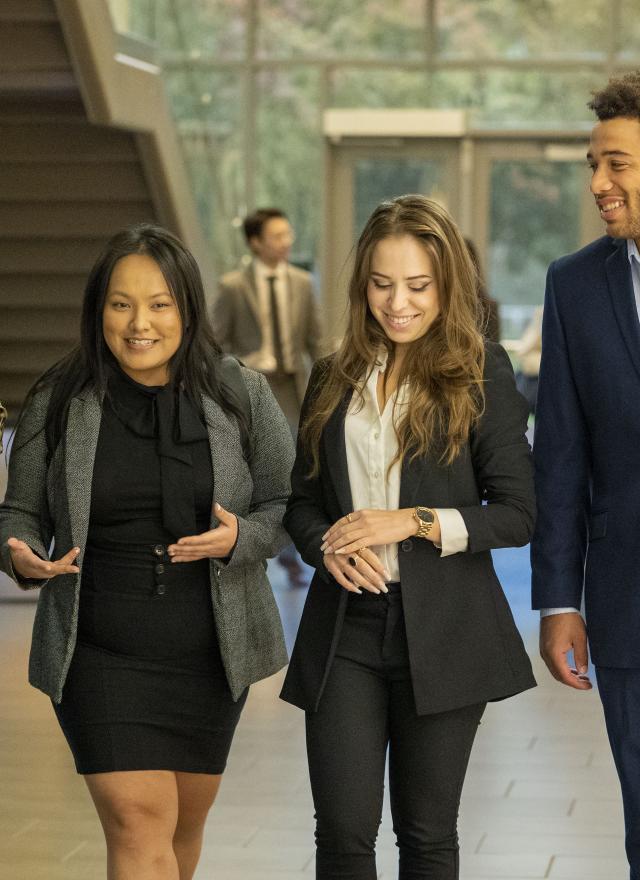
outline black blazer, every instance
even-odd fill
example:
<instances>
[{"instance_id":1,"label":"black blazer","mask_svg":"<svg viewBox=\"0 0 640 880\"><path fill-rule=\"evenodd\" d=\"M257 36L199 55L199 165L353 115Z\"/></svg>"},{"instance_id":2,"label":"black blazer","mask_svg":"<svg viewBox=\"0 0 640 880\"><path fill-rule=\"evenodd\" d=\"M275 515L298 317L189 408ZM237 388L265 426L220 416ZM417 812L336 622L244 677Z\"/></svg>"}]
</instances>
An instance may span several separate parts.
<instances>
[{"instance_id":1,"label":"black blazer","mask_svg":"<svg viewBox=\"0 0 640 880\"><path fill-rule=\"evenodd\" d=\"M527 544L534 525L535 507L530 449L525 436L528 407L516 389L510 361L501 346L487 342L485 374L486 409L463 451L451 465L439 464L436 456L420 457L402 464L400 508L418 505L459 509L469 533L469 551L443 558L430 541L411 537L400 544L399 562L404 614L414 694L418 714L436 713L479 702L504 698L536 685L529 660L493 567L490 549ZM305 561L316 569L308 595L281 697L307 711L316 711L339 639L348 595L329 574L322 562L321 537L334 522L352 510L345 446L344 418L348 403L347 397L326 425L321 441L319 477L309 480L310 463L299 442L284 524ZM323 372L322 361L314 366L304 406L302 418Z\"/></svg>"}]
</instances>

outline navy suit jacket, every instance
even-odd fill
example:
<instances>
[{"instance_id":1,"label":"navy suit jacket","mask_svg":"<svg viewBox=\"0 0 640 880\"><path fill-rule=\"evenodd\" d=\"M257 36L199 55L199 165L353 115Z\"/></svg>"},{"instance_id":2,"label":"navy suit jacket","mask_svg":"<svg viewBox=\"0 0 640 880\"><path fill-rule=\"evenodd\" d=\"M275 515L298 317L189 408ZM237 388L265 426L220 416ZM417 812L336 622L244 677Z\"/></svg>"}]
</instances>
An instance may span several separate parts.
<instances>
[{"instance_id":1,"label":"navy suit jacket","mask_svg":"<svg viewBox=\"0 0 640 880\"><path fill-rule=\"evenodd\" d=\"M593 662L599 666L640 667L640 351L640 331L625 240L603 237L581 250L554 262L548 272L543 324L543 341L534 448L538 518L532 545L533 608L579 606L584 592L588 633Z\"/></svg>"}]
</instances>

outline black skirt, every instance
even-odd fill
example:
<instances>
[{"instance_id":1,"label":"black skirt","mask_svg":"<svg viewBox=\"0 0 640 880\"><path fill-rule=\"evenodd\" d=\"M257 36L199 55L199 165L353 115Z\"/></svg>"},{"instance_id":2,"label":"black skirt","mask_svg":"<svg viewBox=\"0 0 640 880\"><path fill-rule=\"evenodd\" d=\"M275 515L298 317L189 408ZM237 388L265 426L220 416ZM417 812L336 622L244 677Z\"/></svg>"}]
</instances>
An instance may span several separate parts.
<instances>
[{"instance_id":1,"label":"black skirt","mask_svg":"<svg viewBox=\"0 0 640 880\"><path fill-rule=\"evenodd\" d=\"M161 769L186 772L222 774L237 723L247 694L233 702L219 652L210 596L208 561L171 564L164 544L88 546L83 565L77 643L60 705L53 705L80 774L120 771Z\"/></svg>"}]
</instances>

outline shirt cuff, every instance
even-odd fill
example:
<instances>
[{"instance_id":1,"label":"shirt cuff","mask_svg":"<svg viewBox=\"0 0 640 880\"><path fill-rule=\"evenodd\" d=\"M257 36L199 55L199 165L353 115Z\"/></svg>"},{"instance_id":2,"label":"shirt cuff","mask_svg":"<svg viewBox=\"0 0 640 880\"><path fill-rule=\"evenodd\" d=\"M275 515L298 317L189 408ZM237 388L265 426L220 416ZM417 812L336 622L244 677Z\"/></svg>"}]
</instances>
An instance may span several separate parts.
<instances>
[{"instance_id":1,"label":"shirt cuff","mask_svg":"<svg viewBox=\"0 0 640 880\"><path fill-rule=\"evenodd\" d=\"M468 547L468 532L463 517L457 509L445 509L433 508L439 519L441 534L441 538L440 543L435 545L441 550L441 557L445 557L458 553L467 551Z\"/></svg>"},{"instance_id":2,"label":"shirt cuff","mask_svg":"<svg viewBox=\"0 0 640 880\"><path fill-rule=\"evenodd\" d=\"M578 609L574 607L561 607L557 608L548 608L540 609L540 617L542 618L558 614L567 613L580 613Z\"/></svg>"}]
</instances>

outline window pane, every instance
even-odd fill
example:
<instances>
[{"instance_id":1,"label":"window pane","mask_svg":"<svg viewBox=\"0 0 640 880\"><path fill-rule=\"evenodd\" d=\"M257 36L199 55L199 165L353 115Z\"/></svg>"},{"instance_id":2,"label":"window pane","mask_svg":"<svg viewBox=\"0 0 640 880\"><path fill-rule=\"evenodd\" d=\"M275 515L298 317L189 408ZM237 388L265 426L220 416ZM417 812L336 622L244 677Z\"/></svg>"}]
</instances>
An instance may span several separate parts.
<instances>
[{"instance_id":1,"label":"window pane","mask_svg":"<svg viewBox=\"0 0 640 880\"><path fill-rule=\"evenodd\" d=\"M320 132L319 99L319 78L316 69L299 68L289 71L263 71L259 76L258 116L255 148L257 167L257 205L279 207L288 214L296 233L292 261L308 268L313 268L317 250L317 237L321 227L322 175L322 140Z\"/></svg>"},{"instance_id":2,"label":"window pane","mask_svg":"<svg viewBox=\"0 0 640 880\"><path fill-rule=\"evenodd\" d=\"M140 39L151 41L155 40L155 10L153 0L108 0L108 4L115 31Z\"/></svg>"},{"instance_id":3,"label":"window pane","mask_svg":"<svg viewBox=\"0 0 640 880\"><path fill-rule=\"evenodd\" d=\"M396 108L429 106L427 98L427 89L428 77L427 73L389 69L378 70L370 69L354 69L342 68L333 75L331 107L389 107Z\"/></svg>"},{"instance_id":4,"label":"window pane","mask_svg":"<svg viewBox=\"0 0 640 880\"><path fill-rule=\"evenodd\" d=\"M485 72L456 71L434 73L429 93L434 107L470 108L470 123L477 128L522 128L555 129L589 127L593 124L593 115L586 105L591 95L591 90L602 85L602 74L598 72L561 72L540 73L536 70L511 71L507 70L489 70Z\"/></svg>"},{"instance_id":5,"label":"window pane","mask_svg":"<svg viewBox=\"0 0 640 880\"><path fill-rule=\"evenodd\" d=\"M499 57L504 58L549 57L568 57L590 59L604 58L606 50L606 35L608 31L608 0L466 0L437 0L438 50L448 58L459 58Z\"/></svg>"},{"instance_id":6,"label":"window pane","mask_svg":"<svg viewBox=\"0 0 640 880\"><path fill-rule=\"evenodd\" d=\"M400 58L419 57L424 53L426 20L426 0L300 0L262 0L259 9L259 51L262 56L272 57L381 57Z\"/></svg>"},{"instance_id":7,"label":"window pane","mask_svg":"<svg viewBox=\"0 0 640 880\"><path fill-rule=\"evenodd\" d=\"M579 246L581 199L586 182L584 164L573 162L552 163L540 160L494 161L491 168L490 236L488 258L488 274L491 293L501 302L502 333L505 338L518 338L535 305L542 304L548 264L559 256L576 250Z\"/></svg>"},{"instance_id":8,"label":"window pane","mask_svg":"<svg viewBox=\"0 0 640 880\"><path fill-rule=\"evenodd\" d=\"M189 2L177 2L177 0L156 0L157 41L164 51L173 54L178 53L187 58L211 57L218 61L244 57L246 45L246 0L189 0Z\"/></svg>"},{"instance_id":9,"label":"window pane","mask_svg":"<svg viewBox=\"0 0 640 880\"><path fill-rule=\"evenodd\" d=\"M420 193L436 200L443 204L446 202L445 191L447 187L445 179L447 168L445 163L434 160L427 160L399 158L395 160L391 159L362 159L355 162L354 175L355 221L354 240L358 237L371 213L380 202L410 193Z\"/></svg>"},{"instance_id":10,"label":"window pane","mask_svg":"<svg viewBox=\"0 0 640 880\"><path fill-rule=\"evenodd\" d=\"M244 249L233 223L233 219L245 211L246 198L245 191L241 117L242 97L240 80L234 73L196 72L192 70L164 73L191 178L198 210L205 232L212 241L215 266L221 272L236 265Z\"/></svg>"},{"instance_id":11,"label":"window pane","mask_svg":"<svg viewBox=\"0 0 640 880\"><path fill-rule=\"evenodd\" d=\"M619 56L621 60L630 61L637 61L640 57L640 18L638 14L638 4L637 0L621 0L621 12L619 18L621 24L621 28L618 37Z\"/></svg>"}]
</instances>

